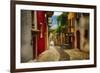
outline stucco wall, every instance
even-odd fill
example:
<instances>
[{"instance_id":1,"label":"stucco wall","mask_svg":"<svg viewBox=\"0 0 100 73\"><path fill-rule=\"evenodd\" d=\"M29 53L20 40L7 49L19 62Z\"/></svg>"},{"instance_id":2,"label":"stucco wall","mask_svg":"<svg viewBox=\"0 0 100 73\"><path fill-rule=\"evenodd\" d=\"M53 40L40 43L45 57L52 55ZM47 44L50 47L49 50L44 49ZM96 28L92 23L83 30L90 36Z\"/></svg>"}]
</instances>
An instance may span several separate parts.
<instances>
[{"instance_id":1,"label":"stucco wall","mask_svg":"<svg viewBox=\"0 0 100 73\"><path fill-rule=\"evenodd\" d=\"M89 52L89 42L88 38L83 37L85 36L85 30L89 30L88 25L89 27L89 17L83 16L81 16L80 21L80 38L81 36L80 43L80 47L82 51ZM89 32L87 35L88 37Z\"/></svg>"},{"instance_id":2,"label":"stucco wall","mask_svg":"<svg viewBox=\"0 0 100 73\"><path fill-rule=\"evenodd\" d=\"M23 10L21 12L21 62L26 62L32 59L33 55L32 57L33 54L32 53L33 50L32 49L31 38L32 40L31 35L31 23L32 25L31 20L31 11Z\"/></svg>"}]
</instances>

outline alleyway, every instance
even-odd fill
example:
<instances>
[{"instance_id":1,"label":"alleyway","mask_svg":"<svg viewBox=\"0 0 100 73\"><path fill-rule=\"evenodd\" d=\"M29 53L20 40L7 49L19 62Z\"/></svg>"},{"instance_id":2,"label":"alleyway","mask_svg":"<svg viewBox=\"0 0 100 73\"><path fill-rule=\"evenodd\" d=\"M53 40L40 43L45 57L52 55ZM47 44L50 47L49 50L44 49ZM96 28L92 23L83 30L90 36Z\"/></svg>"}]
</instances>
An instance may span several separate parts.
<instances>
[{"instance_id":1,"label":"alleyway","mask_svg":"<svg viewBox=\"0 0 100 73\"><path fill-rule=\"evenodd\" d=\"M82 60L89 59L89 25L89 14L87 13L68 12L46 11L31 11L23 10L21 13L21 34L21 62L27 62L31 60L34 62L36 61L36 62L53 61L60 61L77 60ZM85 51L87 52L84 52Z\"/></svg>"}]
</instances>

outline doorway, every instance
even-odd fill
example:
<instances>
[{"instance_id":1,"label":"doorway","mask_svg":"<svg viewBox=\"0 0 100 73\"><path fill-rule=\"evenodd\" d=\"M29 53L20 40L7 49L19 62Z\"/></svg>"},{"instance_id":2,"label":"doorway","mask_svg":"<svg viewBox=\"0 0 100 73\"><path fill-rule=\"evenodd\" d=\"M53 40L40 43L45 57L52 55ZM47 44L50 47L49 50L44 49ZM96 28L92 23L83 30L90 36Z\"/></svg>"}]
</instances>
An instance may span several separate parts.
<instances>
[{"instance_id":1,"label":"doorway","mask_svg":"<svg viewBox=\"0 0 100 73\"><path fill-rule=\"evenodd\" d=\"M77 48L80 49L80 33L79 29L76 33L77 44Z\"/></svg>"}]
</instances>

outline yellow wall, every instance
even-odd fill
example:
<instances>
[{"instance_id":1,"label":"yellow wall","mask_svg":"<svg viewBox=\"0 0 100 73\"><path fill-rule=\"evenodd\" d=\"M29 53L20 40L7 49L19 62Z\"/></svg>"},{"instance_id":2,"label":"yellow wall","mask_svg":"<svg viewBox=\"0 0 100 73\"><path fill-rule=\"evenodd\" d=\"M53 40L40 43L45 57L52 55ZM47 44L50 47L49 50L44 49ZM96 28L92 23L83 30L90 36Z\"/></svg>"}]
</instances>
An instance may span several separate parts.
<instances>
[{"instance_id":1,"label":"yellow wall","mask_svg":"<svg viewBox=\"0 0 100 73\"><path fill-rule=\"evenodd\" d=\"M74 18L75 17L75 13L74 12L70 12L68 15L68 20Z\"/></svg>"}]
</instances>

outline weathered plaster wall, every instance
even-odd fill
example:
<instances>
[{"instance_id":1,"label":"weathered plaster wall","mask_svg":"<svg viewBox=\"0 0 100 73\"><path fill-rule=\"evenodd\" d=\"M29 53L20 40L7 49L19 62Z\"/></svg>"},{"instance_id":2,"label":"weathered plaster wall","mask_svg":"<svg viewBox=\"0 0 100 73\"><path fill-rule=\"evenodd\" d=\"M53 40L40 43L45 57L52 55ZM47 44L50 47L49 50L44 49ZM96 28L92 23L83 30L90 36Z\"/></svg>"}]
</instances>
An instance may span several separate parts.
<instances>
[{"instance_id":1,"label":"weathered plaster wall","mask_svg":"<svg viewBox=\"0 0 100 73\"><path fill-rule=\"evenodd\" d=\"M80 47L82 51L89 52L89 42L88 38L83 37L85 36L85 30L89 30L88 25L89 27L89 17L84 16L82 15L80 19L80 38L81 36L80 43ZM89 33L88 32L88 34L89 34ZM88 36L88 35L87 34L87 36Z\"/></svg>"},{"instance_id":2,"label":"weathered plaster wall","mask_svg":"<svg viewBox=\"0 0 100 73\"><path fill-rule=\"evenodd\" d=\"M32 59L33 55L32 57L33 54L32 53L33 50L32 49L31 38L32 40L31 35L31 27L32 29L31 22L31 11L22 10L21 13L21 62L26 62Z\"/></svg>"}]
</instances>

